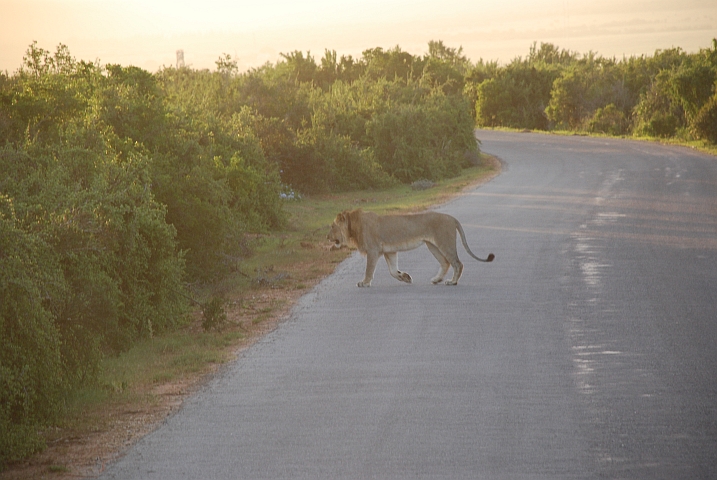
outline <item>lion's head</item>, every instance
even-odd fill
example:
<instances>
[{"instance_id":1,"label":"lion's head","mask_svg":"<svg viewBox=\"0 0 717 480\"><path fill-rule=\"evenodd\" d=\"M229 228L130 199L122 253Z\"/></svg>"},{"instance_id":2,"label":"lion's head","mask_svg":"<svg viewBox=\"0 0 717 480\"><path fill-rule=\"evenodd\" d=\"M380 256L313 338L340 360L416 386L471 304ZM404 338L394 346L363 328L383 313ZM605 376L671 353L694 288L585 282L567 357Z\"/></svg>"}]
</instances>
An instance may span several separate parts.
<instances>
[{"instance_id":1,"label":"lion's head","mask_svg":"<svg viewBox=\"0 0 717 480\"><path fill-rule=\"evenodd\" d=\"M351 221L349 212L342 212L337 215L330 228L329 233L326 238L334 243L334 248L348 247L353 246L354 242L350 235L350 229Z\"/></svg>"}]
</instances>

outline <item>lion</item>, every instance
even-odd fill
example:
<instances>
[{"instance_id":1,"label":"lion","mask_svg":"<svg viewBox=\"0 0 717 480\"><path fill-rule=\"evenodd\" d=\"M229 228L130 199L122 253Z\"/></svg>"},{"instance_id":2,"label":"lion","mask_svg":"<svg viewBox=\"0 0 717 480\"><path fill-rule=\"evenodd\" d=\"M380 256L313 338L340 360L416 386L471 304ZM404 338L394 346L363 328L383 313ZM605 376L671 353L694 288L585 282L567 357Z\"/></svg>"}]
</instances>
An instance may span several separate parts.
<instances>
[{"instance_id":1,"label":"lion","mask_svg":"<svg viewBox=\"0 0 717 480\"><path fill-rule=\"evenodd\" d=\"M491 252L486 259L479 258L471 251L466 241L464 230L458 220L449 215L436 212L427 212L414 214L386 215L381 216L374 213L356 209L339 213L331 226L327 239L335 243L331 248L354 247L367 256L366 270L364 279L358 283L358 287L370 287L379 256L383 255L388 265L390 273L394 278L410 284L413 280L408 273L398 270L397 259L397 252L411 250L425 244L441 265L438 274L430 280L435 284L442 282L449 268L453 268L453 278L445 282L446 285L457 285L463 270L463 264L458 258L456 244L456 230L460 235L464 248L475 259L482 262L492 262L495 257Z\"/></svg>"}]
</instances>

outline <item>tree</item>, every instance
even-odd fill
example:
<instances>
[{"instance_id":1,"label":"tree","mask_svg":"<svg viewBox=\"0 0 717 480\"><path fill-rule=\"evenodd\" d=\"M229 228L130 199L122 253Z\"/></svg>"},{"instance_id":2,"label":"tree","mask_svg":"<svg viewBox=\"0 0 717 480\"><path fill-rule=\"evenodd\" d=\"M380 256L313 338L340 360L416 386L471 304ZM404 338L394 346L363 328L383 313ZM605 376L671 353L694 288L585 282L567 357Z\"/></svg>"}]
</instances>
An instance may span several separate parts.
<instances>
[{"instance_id":1,"label":"tree","mask_svg":"<svg viewBox=\"0 0 717 480\"><path fill-rule=\"evenodd\" d=\"M562 49L551 43L545 43L541 42L540 48L537 48L537 42L535 42L531 45L529 54L526 62L531 65L556 65L567 66L577 61L579 58L579 54Z\"/></svg>"},{"instance_id":2,"label":"tree","mask_svg":"<svg viewBox=\"0 0 717 480\"><path fill-rule=\"evenodd\" d=\"M705 140L713 144L717 144L717 93L714 94L702 107L693 120L692 125L693 134L698 138Z\"/></svg>"},{"instance_id":3,"label":"tree","mask_svg":"<svg viewBox=\"0 0 717 480\"><path fill-rule=\"evenodd\" d=\"M551 88L555 79L559 74L558 69L543 65L534 66L519 60L515 60L490 79L484 81L477 86L476 120L479 125L494 126L505 126L521 128L544 129L548 128L548 120L545 113L545 109L550 100Z\"/></svg>"},{"instance_id":4,"label":"tree","mask_svg":"<svg viewBox=\"0 0 717 480\"><path fill-rule=\"evenodd\" d=\"M678 127L684 124L684 112L681 106L673 100L669 92L670 88L670 71L663 70L654 79L648 90L641 95L639 103L634 108L634 132L639 135L645 135L659 137L667 137L674 136Z\"/></svg>"},{"instance_id":5,"label":"tree","mask_svg":"<svg viewBox=\"0 0 717 480\"><path fill-rule=\"evenodd\" d=\"M366 66L366 73L372 80L384 79L391 80L399 80L405 82L418 79L423 69L424 61L402 50L397 46L387 51L379 47L363 51L362 61Z\"/></svg>"},{"instance_id":6,"label":"tree","mask_svg":"<svg viewBox=\"0 0 717 480\"><path fill-rule=\"evenodd\" d=\"M310 82L313 80L318 67L314 59L308 51L305 58L303 52L299 51L295 51L287 54L283 53L281 55L285 60L286 68L289 73L290 79L297 83Z\"/></svg>"},{"instance_id":7,"label":"tree","mask_svg":"<svg viewBox=\"0 0 717 480\"><path fill-rule=\"evenodd\" d=\"M613 135L621 135L626 133L629 126L628 121L623 111L619 109L613 104L609 104L605 108L600 107L596 110L594 115L587 123L587 129L589 132L602 133Z\"/></svg>"},{"instance_id":8,"label":"tree","mask_svg":"<svg viewBox=\"0 0 717 480\"><path fill-rule=\"evenodd\" d=\"M587 55L579 62L572 64L563 70L560 75L554 82L551 94L551 98L545 111L550 121L554 122L563 128L574 129L584 128L586 122L593 117L598 108L611 104L624 111L630 108L629 94L614 61L598 57L591 53Z\"/></svg>"}]
</instances>

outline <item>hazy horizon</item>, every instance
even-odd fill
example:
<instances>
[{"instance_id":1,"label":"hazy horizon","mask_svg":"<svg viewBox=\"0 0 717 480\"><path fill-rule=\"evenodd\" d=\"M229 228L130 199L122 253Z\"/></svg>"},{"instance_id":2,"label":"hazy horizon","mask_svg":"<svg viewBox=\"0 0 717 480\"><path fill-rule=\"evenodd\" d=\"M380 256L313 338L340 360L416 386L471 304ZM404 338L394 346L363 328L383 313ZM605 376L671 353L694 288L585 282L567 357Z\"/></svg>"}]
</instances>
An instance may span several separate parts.
<instances>
[{"instance_id":1,"label":"hazy horizon","mask_svg":"<svg viewBox=\"0 0 717 480\"><path fill-rule=\"evenodd\" d=\"M60 43L67 45L72 55L80 60L138 66L153 72L162 67L175 65L177 50L183 49L186 66L214 69L216 60L226 53L236 60L241 71L279 60L281 52L308 51L318 60L326 49L359 58L365 49L380 47L387 49L397 46L414 55L426 54L430 40L441 40L449 47L461 47L470 61L495 60L502 64L527 55L533 42L547 42L578 53L594 52L605 57L653 55L656 50L679 47L688 52L710 47L717 34L717 3L713 0L623 0L597 0L592 2L568 0L505 0L498 5L494 2L378 0L344 1L314 0L302 3L285 0L268 0L260 4L241 1L207 0L0 0L0 71L14 72L21 66L23 55L34 40L40 47L53 52Z\"/></svg>"}]
</instances>

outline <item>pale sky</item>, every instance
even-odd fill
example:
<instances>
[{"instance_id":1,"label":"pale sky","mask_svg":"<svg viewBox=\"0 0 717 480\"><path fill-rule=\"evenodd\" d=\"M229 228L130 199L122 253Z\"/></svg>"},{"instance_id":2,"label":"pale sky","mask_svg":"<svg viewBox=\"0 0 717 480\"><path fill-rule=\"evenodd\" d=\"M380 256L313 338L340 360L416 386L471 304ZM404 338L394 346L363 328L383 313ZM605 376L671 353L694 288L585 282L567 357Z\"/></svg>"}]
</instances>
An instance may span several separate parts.
<instances>
[{"instance_id":1,"label":"pale sky","mask_svg":"<svg viewBox=\"0 0 717 480\"><path fill-rule=\"evenodd\" d=\"M391 48L397 45L413 55L425 54L429 40L441 40L449 47L462 47L470 60L497 60L503 65L518 56L526 57L533 41L552 43L560 47L581 53L592 51L607 57L654 54L655 50L678 47L692 53L712 45L712 38L717 37L717 0L303 0L0 0L0 71L14 72L21 66L23 54L35 39L40 47L54 52L59 43L67 45L72 55L79 60L137 66L154 72L163 66L175 66L177 50L183 49L186 66L215 69L215 61L225 53L236 59L241 71L280 59L280 53L309 50L318 62L327 48L340 54L360 57L362 51L373 47Z\"/></svg>"}]
</instances>

